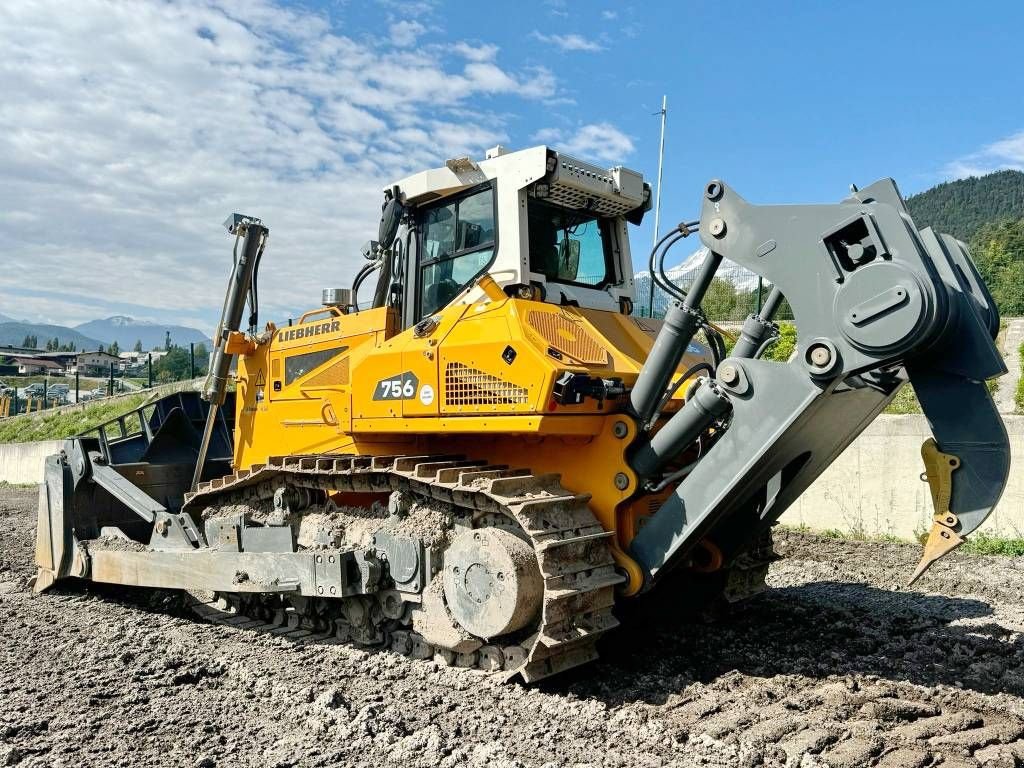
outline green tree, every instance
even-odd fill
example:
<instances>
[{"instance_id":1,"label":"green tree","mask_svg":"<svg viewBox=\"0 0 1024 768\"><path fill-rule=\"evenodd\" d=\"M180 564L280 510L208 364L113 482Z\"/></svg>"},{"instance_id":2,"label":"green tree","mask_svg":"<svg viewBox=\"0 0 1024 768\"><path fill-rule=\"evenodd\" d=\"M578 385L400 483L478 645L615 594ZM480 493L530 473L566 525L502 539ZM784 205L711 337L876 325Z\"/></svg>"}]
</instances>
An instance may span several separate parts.
<instances>
[{"instance_id":1,"label":"green tree","mask_svg":"<svg viewBox=\"0 0 1024 768\"><path fill-rule=\"evenodd\" d=\"M725 320L734 319L732 316L737 304L737 292L734 286L729 282L720 278L714 278L711 283L705 295L702 306L709 319L714 320Z\"/></svg>"},{"instance_id":2,"label":"green tree","mask_svg":"<svg viewBox=\"0 0 1024 768\"><path fill-rule=\"evenodd\" d=\"M165 351L170 352L174 348L169 329L165 333L165 343L164 347Z\"/></svg>"},{"instance_id":3,"label":"green tree","mask_svg":"<svg viewBox=\"0 0 1024 768\"><path fill-rule=\"evenodd\" d=\"M972 240L971 248L974 259L1001 313L1008 316L1018 316L1024 314L1024 217L1015 220L984 224Z\"/></svg>"},{"instance_id":4,"label":"green tree","mask_svg":"<svg viewBox=\"0 0 1024 768\"><path fill-rule=\"evenodd\" d=\"M109 353L114 356L119 356L120 352L120 349L117 341L115 340L111 345L109 349Z\"/></svg>"},{"instance_id":5,"label":"green tree","mask_svg":"<svg viewBox=\"0 0 1024 768\"><path fill-rule=\"evenodd\" d=\"M194 346L195 368L197 375L201 375L206 373L208 366L209 351L204 343L199 343Z\"/></svg>"},{"instance_id":6,"label":"green tree","mask_svg":"<svg viewBox=\"0 0 1024 768\"><path fill-rule=\"evenodd\" d=\"M140 338L135 343L133 350L134 352L139 353L143 352L143 346Z\"/></svg>"},{"instance_id":7,"label":"green tree","mask_svg":"<svg viewBox=\"0 0 1024 768\"><path fill-rule=\"evenodd\" d=\"M970 177L944 183L907 199L907 205L918 229L930 226L940 232L948 233L962 240L970 240L982 228L991 223L1020 218L1024 213L1024 172L1013 170L1005 170L978 177Z\"/></svg>"},{"instance_id":8,"label":"green tree","mask_svg":"<svg viewBox=\"0 0 1024 768\"><path fill-rule=\"evenodd\" d=\"M188 351L179 347L174 347L157 361L154 365L154 374L156 379L162 383L184 380L188 377L190 369L190 360Z\"/></svg>"}]
</instances>

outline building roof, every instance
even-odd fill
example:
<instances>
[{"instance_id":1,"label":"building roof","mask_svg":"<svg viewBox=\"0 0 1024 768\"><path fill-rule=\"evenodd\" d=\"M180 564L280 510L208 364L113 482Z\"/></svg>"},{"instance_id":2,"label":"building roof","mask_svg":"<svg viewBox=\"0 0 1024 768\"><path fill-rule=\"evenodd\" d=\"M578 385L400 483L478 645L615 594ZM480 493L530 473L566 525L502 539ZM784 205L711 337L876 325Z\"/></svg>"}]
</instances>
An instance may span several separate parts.
<instances>
[{"instance_id":1,"label":"building roof","mask_svg":"<svg viewBox=\"0 0 1024 768\"><path fill-rule=\"evenodd\" d=\"M41 357L21 355L11 355L10 357L16 361L20 365L32 365L49 369L56 369L60 370L64 367L53 360L49 360Z\"/></svg>"}]
</instances>

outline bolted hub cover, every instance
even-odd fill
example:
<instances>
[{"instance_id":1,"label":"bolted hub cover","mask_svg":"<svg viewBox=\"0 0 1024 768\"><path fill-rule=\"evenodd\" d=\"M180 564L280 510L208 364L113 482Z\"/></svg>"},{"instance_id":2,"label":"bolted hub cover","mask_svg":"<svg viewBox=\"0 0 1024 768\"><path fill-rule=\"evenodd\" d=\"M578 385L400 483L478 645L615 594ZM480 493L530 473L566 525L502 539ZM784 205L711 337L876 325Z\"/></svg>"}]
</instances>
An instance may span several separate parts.
<instances>
[{"instance_id":1,"label":"bolted hub cover","mask_svg":"<svg viewBox=\"0 0 1024 768\"><path fill-rule=\"evenodd\" d=\"M511 532L496 527L463 532L444 553L444 593L450 612L460 625L477 637L489 639L523 628L535 617L541 606L543 594L543 581L533 550L529 544Z\"/></svg>"}]
</instances>

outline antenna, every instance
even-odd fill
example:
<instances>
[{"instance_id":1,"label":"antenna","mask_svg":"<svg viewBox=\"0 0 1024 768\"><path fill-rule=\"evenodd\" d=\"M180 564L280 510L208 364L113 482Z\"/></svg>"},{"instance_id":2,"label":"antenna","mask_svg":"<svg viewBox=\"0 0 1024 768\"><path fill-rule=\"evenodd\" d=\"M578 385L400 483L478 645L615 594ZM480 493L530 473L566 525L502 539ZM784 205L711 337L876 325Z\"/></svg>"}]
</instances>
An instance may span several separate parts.
<instances>
[{"instance_id":1,"label":"antenna","mask_svg":"<svg viewBox=\"0 0 1024 768\"><path fill-rule=\"evenodd\" d=\"M660 112L654 114L660 114L661 118L659 153L654 225L653 231L652 249L657 245L660 229L660 213L665 137L667 110L667 95L663 95L662 106ZM648 308L648 317L653 317L653 310L655 283L653 272L650 276L650 286Z\"/></svg>"}]
</instances>

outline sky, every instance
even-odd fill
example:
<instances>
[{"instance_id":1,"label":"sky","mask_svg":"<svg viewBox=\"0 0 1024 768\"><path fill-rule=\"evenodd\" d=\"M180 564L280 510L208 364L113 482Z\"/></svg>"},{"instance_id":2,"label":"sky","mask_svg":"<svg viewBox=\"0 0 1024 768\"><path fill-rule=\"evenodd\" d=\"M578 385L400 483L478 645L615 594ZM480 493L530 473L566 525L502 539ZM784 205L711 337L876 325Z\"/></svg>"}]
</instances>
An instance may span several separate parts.
<instances>
[{"instance_id":1,"label":"sky","mask_svg":"<svg viewBox=\"0 0 1024 768\"><path fill-rule=\"evenodd\" d=\"M410 173L465 155L478 159L495 143L516 149L543 143L598 163L631 167L656 181L660 98L668 99L661 230L697 214L703 182L718 176L753 203L828 202L884 176L893 176L908 196L946 180L1006 168L1024 169L1024 64L1020 54L1024 3L902 2L648 2L545 0L482 3L433 0L244 0L4 0L0 13L0 315L70 325L115 314L211 329L216 323L230 266L230 238L220 224L234 210L262 218L272 231L260 279L263 319L281 319L318 305L321 288L347 286L361 263L360 246L376 234L383 188ZM645 262L652 236L653 213L631 234L635 262Z\"/></svg>"}]
</instances>

